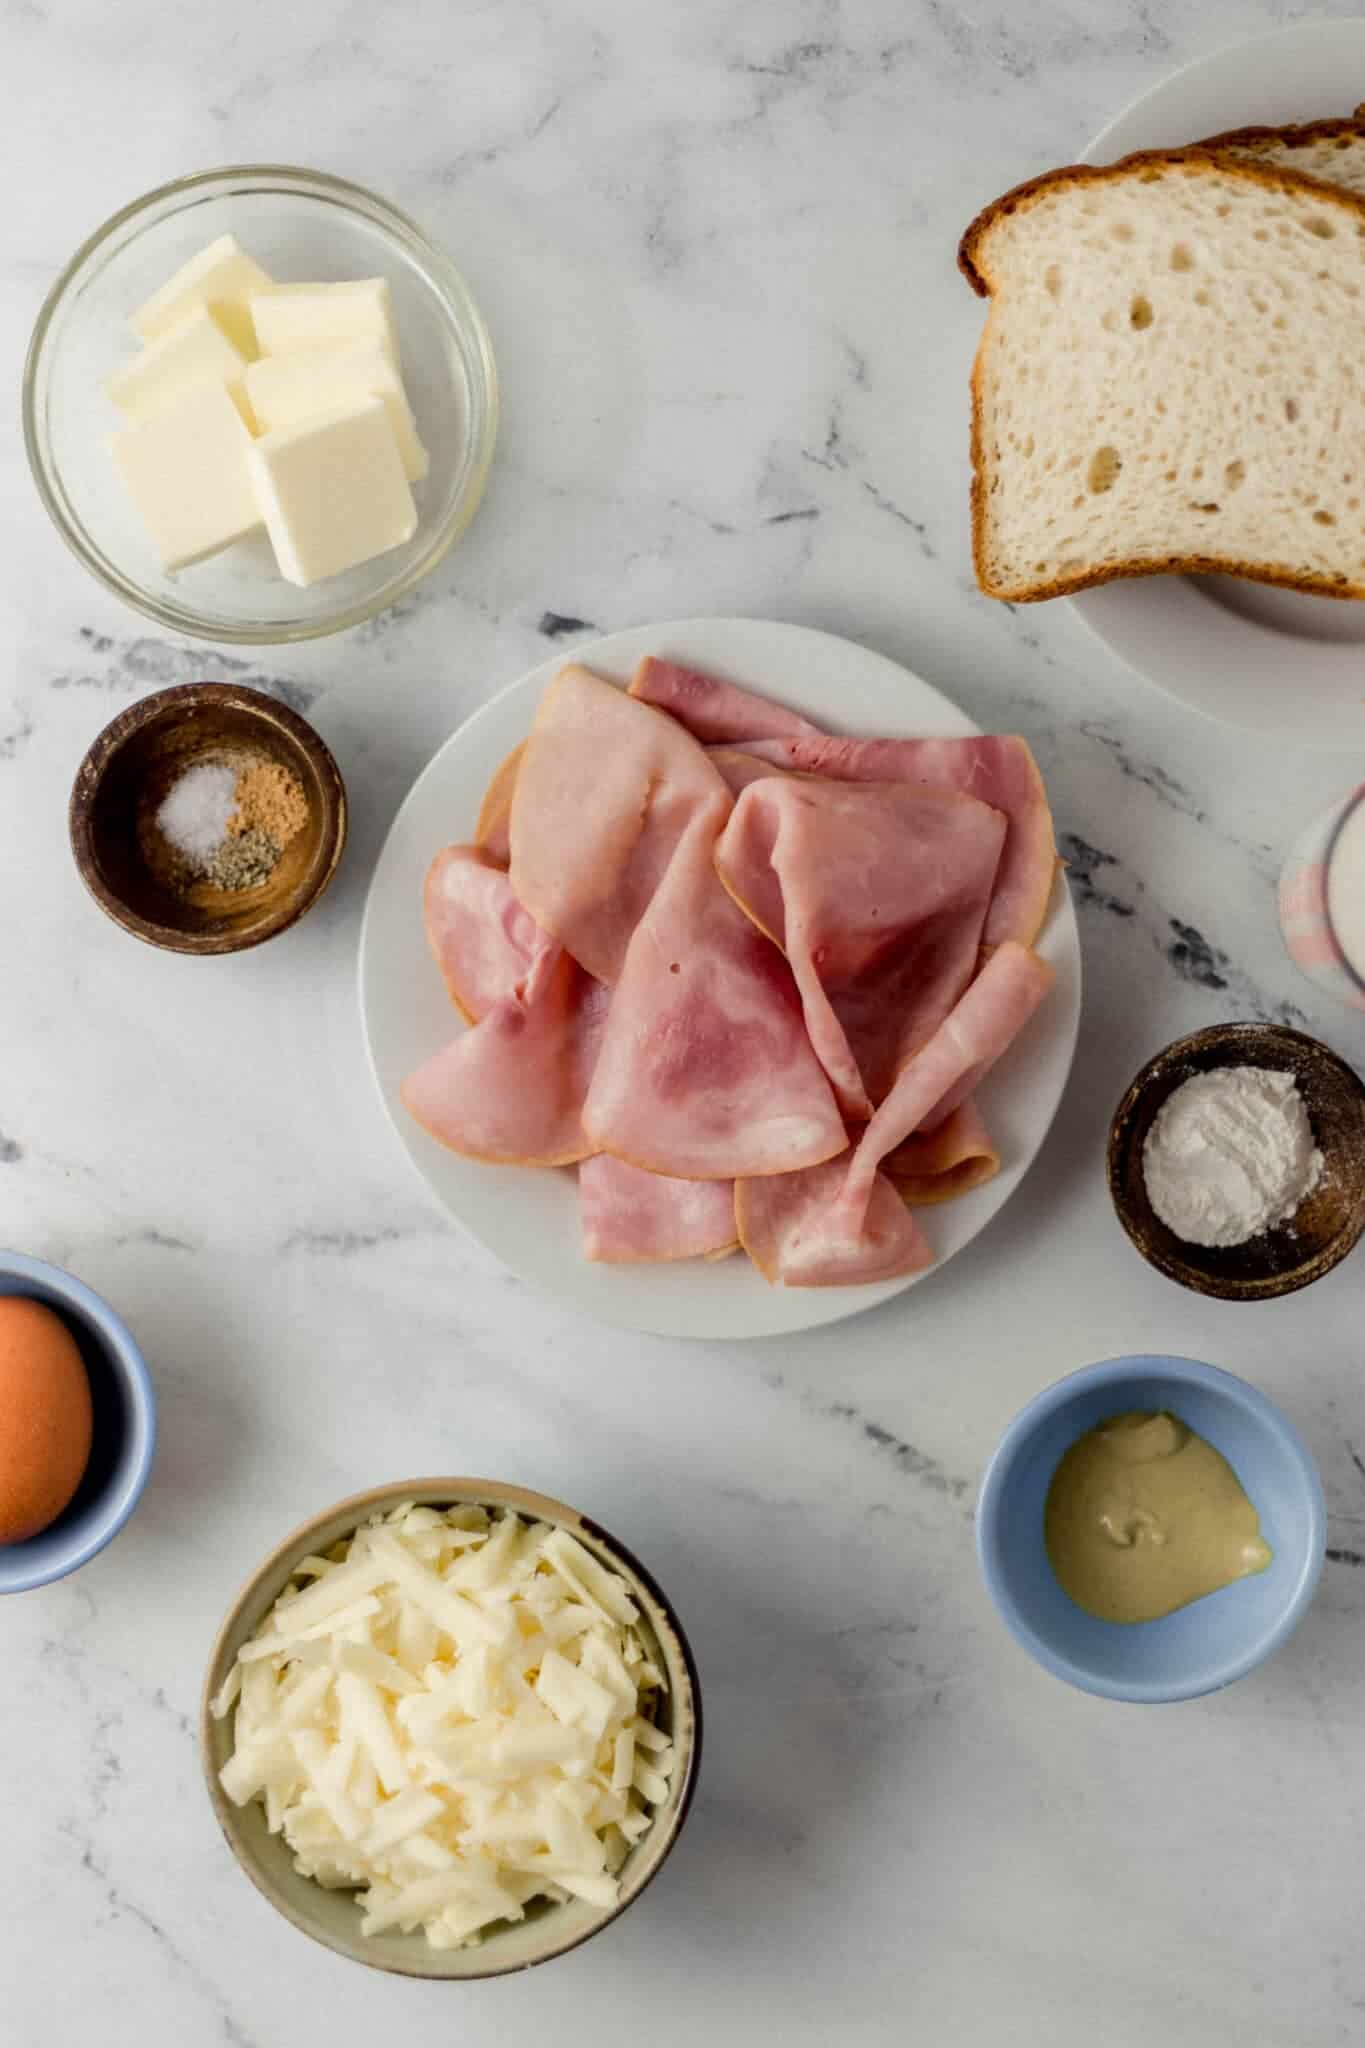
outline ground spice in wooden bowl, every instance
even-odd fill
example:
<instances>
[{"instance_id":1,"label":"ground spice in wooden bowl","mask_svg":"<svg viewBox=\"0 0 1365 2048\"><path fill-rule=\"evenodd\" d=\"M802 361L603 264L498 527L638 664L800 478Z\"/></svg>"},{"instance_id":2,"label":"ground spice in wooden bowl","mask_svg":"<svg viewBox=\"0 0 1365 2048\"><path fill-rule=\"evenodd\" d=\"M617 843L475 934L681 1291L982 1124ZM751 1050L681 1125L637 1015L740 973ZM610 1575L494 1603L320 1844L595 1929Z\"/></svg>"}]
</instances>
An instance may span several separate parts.
<instances>
[{"instance_id":1,"label":"ground spice in wooden bowl","mask_svg":"<svg viewBox=\"0 0 1365 2048\"><path fill-rule=\"evenodd\" d=\"M346 831L346 793L331 753L306 721L266 693L231 684L196 684L158 692L126 710L101 733L78 770L71 801L71 841L80 873L101 907L123 927L149 943L186 953L219 954L252 946L291 926L320 895L337 867Z\"/></svg>"},{"instance_id":2,"label":"ground spice in wooden bowl","mask_svg":"<svg viewBox=\"0 0 1365 2048\"><path fill-rule=\"evenodd\" d=\"M148 866L178 894L205 901L205 892L232 892L263 887L272 877L284 852L308 823L307 797L298 776L280 760L247 750L228 749L200 756L179 775L154 810L145 805L139 819L139 841Z\"/></svg>"}]
</instances>

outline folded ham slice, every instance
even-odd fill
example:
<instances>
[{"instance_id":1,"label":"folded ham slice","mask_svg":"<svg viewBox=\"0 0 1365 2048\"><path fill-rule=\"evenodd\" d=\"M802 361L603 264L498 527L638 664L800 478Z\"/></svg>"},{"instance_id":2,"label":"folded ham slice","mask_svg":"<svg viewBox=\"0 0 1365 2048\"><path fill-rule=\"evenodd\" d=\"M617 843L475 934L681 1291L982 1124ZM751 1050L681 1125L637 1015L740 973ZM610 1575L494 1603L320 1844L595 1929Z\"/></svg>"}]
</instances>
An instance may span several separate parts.
<instances>
[{"instance_id":1,"label":"folded ham slice","mask_svg":"<svg viewBox=\"0 0 1365 2048\"><path fill-rule=\"evenodd\" d=\"M974 1102L967 1099L933 1130L913 1133L883 1159L881 1171L890 1179L905 1202L915 1207L941 1204L955 1199L992 1178L999 1171L1000 1157Z\"/></svg>"},{"instance_id":2,"label":"folded ham slice","mask_svg":"<svg viewBox=\"0 0 1365 2048\"><path fill-rule=\"evenodd\" d=\"M526 978L546 939L513 894L506 872L489 853L473 846L450 846L435 856L423 886L426 935L453 1002L469 1024L477 1022L498 1000L511 994Z\"/></svg>"},{"instance_id":3,"label":"folded ham slice","mask_svg":"<svg viewBox=\"0 0 1365 2048\"><path fill-rule=\"evenodd\" d=\"M776 781L784 778L786 771L775 768L752 753L733 746L708 746L707 751L708 758L723 779L731 795L736 799L753 783L763 780Z\"/></svg>"},{"instance_id":4,"label":"folded ham slice","mask_svg":"<svg viewBox=\"0 0 1365 2048\"><path fill-rule=\"evenodd\" d=\"M900 1073L893 1089L872 1118L855 1149L839 1204L844 1221L855 1225L881 1162L913 1133L934 1129L946 1120L1017 1037L1056 979L1050 966L1035 953L1011 940L997 948L940 1028Z\"/></svg>"},{"instance_id":5,"label":"folded ham slice","mask_svg":"<svg viewBox=\"0 0 1365 2048\"><path fill-rule=\"evenodd\" d=\"M755 1194L747 1185L736 1188L736 1204L742 1242L766 1273L788 1285L832 1285L919 1270L916 1240L888 1240L887 1192L895 1193L881 1163L912 1134L942 1124L958 1105L967 1084L979 1079L1017 1037L1053 983L1052 969L1034 953L1012 941L1001 944L933 1037L907 1065L853 1149L814 1179L794 1174Z\"/></svg>"},{"instance_id":6,"label":"folded ham slice","mask_svg":"<svg viewBox=\"0 0 1365 2048\"><path fill-rule=\"evenodd\" d=\"M735 1204L742 1246L769 1282L804 1286L868 1284L920 1271L932 1263L932 1249L908 1208L885 1175L876 1177L856 1241L848 1244L831 1235L829 1223L846 1175L846 1158L837 1158L795 1175L737 1182Z\"/></svg>"},{"instance_id":7,"label":"folded ham slice","mask_svg":"<svg viewBox=\"0 0 1365 2048\"><path fill-rule=\"evenodd\" d=\"M852 784L777 775L754 781L743 792L718 843L715 862L723 883L748 916L785 951L801 994L808 1033L847 1118L865 1118L889 1092L901 1067L943 1022L976 970L985 920L1006 835L1006 818L975 798L909 784Z\"/></svg>"},{"instance_id":8,"label":"folded ham slice","mask_svg":"<svg viewBox=\"0 0 1365 2048\"><path fill-rule=\"evenodd\" d=\"M636 671L631 694L666 709L709 746L739 747L789 771L847 781L906 781L974 796L1009 817L1010 831L984 941L990 946L1011 938L1031 946L1044 922L1056 866L1052 820L1041 776L1028 744L1018 736L902 740L837 738L770 699L668 662L646 656Z\"/></svg>"},{"instance_id":9,"label":"folded ham slice","mask_svg":"<svg viewBox=\"0 0 1365 2048\"><path fill-rule=\"evenodd\" d=\"M402 1098L411 1115L441 1143L468 1156L503 1163L554 1165L576 1163L592 1150L582 1128L582 1111L604 1027L609 996L524 909L493 852L475 846L453 846L439 853L427 873L423 899L428 938L453 1002L472 1027L422 1066L403 1086Z\"/></svg>"},{"instance_id":10,"label":"folded ham slice","mask_svg":"<svg viewBox=\"0 0 1365 2048\"><path fill-rule=\"evenodd\" d=\"M628 947L681 838L695 820L707 819L714 837L731 808L726 784L700 747L674 719L632 698L582 667L572 664L561 671L544 696L517 772L511 810L511 882L516 895L543 929L557 937L595 978L613 985L620 976Z\"/></svg>"},{"instance_id":11,"label":"folded ham slice","mask_svg":"<svg viewBox=\"0 0 1365 2048\"><path fill-rule=\"evenodd\" d=\"M511 994L497 998L478 1021L409 1077L400 1092L407 1111L438 1141L463 1155L496 1163L563 1165L583 1160L594 1149L583 1132L582 1109L597 1056L609 997L605 989L593 982L557 942L540 933L527 974Z\"/></svg>"},{"instance_id":12,"label":"folded ham slice","mask_svg":"<svg viewBox=\"0 0 1365 2048\"><path fill-rule=\"evenodd\" d=\"M584 1124L596 1147L657 1173L685 1178L717 1179L787 1173L835 1155L847 1145L842 1118L804 1027L800 998L783 954L739 910L721 886L714 867L715 821L704 813L679 845L631 940L613 995L601 1055L584 1111Z\"/></svg>"},{"instance_id":13,"label":"folded ham slice","mask_svg":"<svg viewBox=\"0 0 1365 2048\"><path fill-rule=\"evenodd\" d=\"M505 868L510 860L510 818L512 798L525 746L523 741L503 760L486 790L477 819L474 838L475 843Z\"/></svg>"},{"instance_id":14,"label":"folded ham slice","mask_svg":"<svg viewBox=\"0 0 1365 2048\"><path fill-rule=\"evenodd\" d=\"M412 1078L404 1093L410 1109L437 1139L475 1157L564 1164L583 1155L582 1106L605 1017L608 992L574 967L516 900L507 875L488 852L475 847L449 847L437 856L428 873L425 895L427 932L453 1001L472 1024L504 1004L491 1030L447 1049ZM738 1246L732 1182L683 1180L657 1176L604 1155L583 1161L578 1178L585 1256L606 1262L717 1257ZM466 1094L473 1089L483 1093L471 1107ZM545 963L556 954L560 964L548 971Z\"/></svg>"},{"instance_id":15,"label":"folded ham slice","mask_svg":"<svg viewBox=\"0 0 1365 2048\"><path fill-rule=\"evenodd\" d=\"M786 771L850 782L901 782L970 795L1007 816L1009 827L983 937L987 947L1013 940L1031 946L1044 923L1057 863L1052 820L1041 776L1027 743L1018 736L981 735L961 738L867 739L791 736L757 740L743 750Z\"/></svg>"},{"instance_id":16,"label":"folded ham slice","mask_svg":"<svg viewBox=\"0 0 1365 2048\"><path fill-rule=\"evenodd\" d=\"M708 744L787 736L820 736L822 729L784 706L732 684L669 661L647 656L639 663L630 687L630 696L668 712L697 739Z\"/></svg>"},{"instance_id":17,"label":"folded ham slice","mask_svg":"<svg viewBox=\"0 0 1365 2048\"><path fill-rule=\"evenodd\" d=\"M626 1263L720 1256L738 1246L733 1182L686 1180L652 1174L603 1153L583 1162L578 1171L580 1218L585 1256L594 1261Z\"/></svg>"},{"instance_id":18,"label":"folded ham slice","mask_svg":"<svg viewBox=\"0 0 1365 2048\"><path fill-rule=\"evenodd\" d=\"M544 699L517 775L511 813L511 887L543 929L553 934L590 973L614 989L601 1059L583 1116L591 1145L662 1175L711 1179L791 1170L835 1154L846 1143L837 1106L803 1028L799 1000L785 961L728 900L713 867L714 843L732 807L726 784L699 744L673 719L578 667L563 670Z\"/></svg>"}]
</instances>

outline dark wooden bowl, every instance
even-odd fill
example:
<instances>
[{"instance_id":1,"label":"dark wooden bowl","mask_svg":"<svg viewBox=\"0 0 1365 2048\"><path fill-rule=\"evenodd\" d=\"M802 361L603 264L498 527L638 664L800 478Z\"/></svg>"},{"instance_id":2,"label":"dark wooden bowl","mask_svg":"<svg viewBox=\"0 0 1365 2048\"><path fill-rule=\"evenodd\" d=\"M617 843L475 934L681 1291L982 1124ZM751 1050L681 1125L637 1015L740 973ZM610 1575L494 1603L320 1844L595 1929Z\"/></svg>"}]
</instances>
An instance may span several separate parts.
<instances>
[{"instance_id":1,"label":"dark wooden bowl","mask_svg":"<svg viewBox=\"0 0 1365 2048\"><path fill-rule=\"evenodd\" d=\"M199 683L169 688L146 697L115 718L95 740L76 773L69 810L71 844L80 875L100 907L123 928L148 944L184 953L218 955L253 947L294 925L324 892L339 862L346 836L347 808L344 786L332 753L304 719L268 695L233 684ZM139 835L172 785L189 767L226 749L244 749L279 762L297 777L307 797L308 818L263 884L236 892L197 888L192 898L181 895L147 864Z\"/></svg>"},{"instance_id":2,"label":"dark wooden bowl","mask_svg":"<svg viewBox=\"0 0 1365 2048\"><path fill-rule=\"evenodd\" d=\"M1251 1023L1219 1024L1172 1043L1144 1067L1127 1091L1113 1119L1108 1148L1108 1185L1121 1224L1142 1255L1169 1278L1205 1295L1240 1301L1266 1300L1301 1289L1330 1270L1353 1248L1365 1230L1365 1086L1352 1068L1325 1045L1288 1027ZM1195 1074L1230 1065L1262 1067L1293 1072L1325 1162L1320 1180L1289 1221L1235 1247L1205 1247L1185 1242L1157 1218L1147 1195L1142 1150L1153 1120L1173 1090Z\"/></svg>"}]
</instances>

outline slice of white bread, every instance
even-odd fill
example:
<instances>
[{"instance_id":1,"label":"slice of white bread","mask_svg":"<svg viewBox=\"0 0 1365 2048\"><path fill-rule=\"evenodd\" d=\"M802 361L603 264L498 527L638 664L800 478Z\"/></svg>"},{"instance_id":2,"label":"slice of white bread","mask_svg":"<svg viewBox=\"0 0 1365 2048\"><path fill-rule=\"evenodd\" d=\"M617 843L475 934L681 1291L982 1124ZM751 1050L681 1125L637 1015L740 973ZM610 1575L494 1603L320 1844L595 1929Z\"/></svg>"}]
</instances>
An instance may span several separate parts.
<instances>
[{"instance_id":1,"label":"slice of white bread","mask_svg":"<svg viewBox=\"0 0 1365 2048\"><path fill-rule=\"evenodd\" d=\"M964 235L958 258L966 277L992 303L973 369L973 544L978 580L986 593L1016 602L1040 600L1127 575L1225 572L1330 595L1365 598L1365 200L1293 173L1190 151L1148 152L1108 167L1073 166L1030 181L984 209Z\"/></svg>"}]
</instances>

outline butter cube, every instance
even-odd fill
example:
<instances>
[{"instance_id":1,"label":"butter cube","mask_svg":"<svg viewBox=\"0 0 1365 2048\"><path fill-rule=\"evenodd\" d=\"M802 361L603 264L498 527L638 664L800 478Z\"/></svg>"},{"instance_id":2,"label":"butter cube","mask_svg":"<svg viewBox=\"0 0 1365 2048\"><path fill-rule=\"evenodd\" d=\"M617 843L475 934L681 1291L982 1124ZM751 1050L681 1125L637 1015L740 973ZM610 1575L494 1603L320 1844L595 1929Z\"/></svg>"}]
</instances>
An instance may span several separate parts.
<instances>
[{"instance_id":1,"label":"butter cube","mask_svg":"<svg viewBox=\"0 0 1365 2048\"><path fill-rule=\"evenodd\" d=\"M188 383L213 381L240 388L247 365L245 356L229 338L207 306L200 305L180 323L158 337L108 379L106 388L113 403L133 419L147 416Z\"/></svg>"},{"instance_id":2,"label":"butter cube","mask_svg":"<svg viewBox=\"0 0 1365 2048\"><path fill-rule=\"evenodd\" d=\"M385 402L379 397L364 397L293 425L276 429L250 444L248 457L261 510L283 577L305 587L405 543L416 531L417 513Z\"/></svg>"},{"instance_id":3,"label":"butter cube","mask_svg":"<svg viewBox=\"0 0 1365 2048\"><path fill-rule=\"evenodd\" d=\"M380 278L337 282L277 285L251 295L250 307L260 351L267 356L364 338L380 343L396 366L400 358L388 281Z\"/></svg>"},{"instance_id":4,"label":"butter cube","mask_svg":"<svg viewBox=\"0 0 1365 2048\"><path fill-rule=\"evenodd\" d=\"M249 296L270 286L272 282L267 272L242 250L231 234L221 236L184 265L173 277L132 315L131 324L142 340L151 342L185 320L198 307L213 309L222 327L248 360L257 352L248 304Z\"/></svg>"},{"instance_id":5,"label":"butter cube","mask_svg":"<svg viewBox=\"0 0 1365 2048\"><path fill-rule=\"evenodd\" d=\"M428 462L398 370L378 341L366 339L338 346L310 348L261 358L246 369L245 388L253 416L262 432L284 427L364 397L380 397L384 401L409 481L418 480L427 474Z\"/></svg>"},{"instance_id":6,"label":"butter cube","mask_svg":"<svg viewBox=\"0 0 1365 2048\"><path fill-rule=\"evenodd\" d=\"M231 393L220 381L204 381L185 386L162 405L115 434L110 444L113 457L167 569L175 570L219 551L261 524L261 517L247 460L253 442Z\"/></svg>"}]
</instances>

